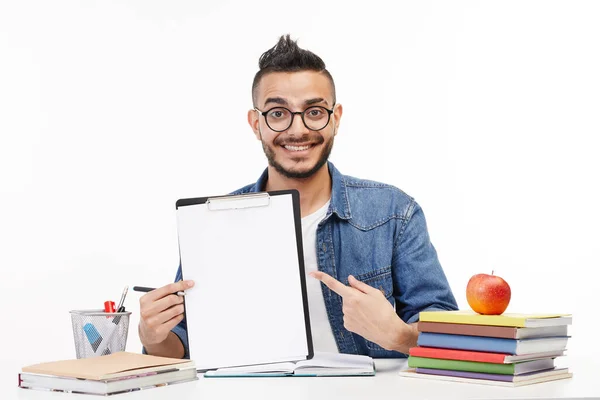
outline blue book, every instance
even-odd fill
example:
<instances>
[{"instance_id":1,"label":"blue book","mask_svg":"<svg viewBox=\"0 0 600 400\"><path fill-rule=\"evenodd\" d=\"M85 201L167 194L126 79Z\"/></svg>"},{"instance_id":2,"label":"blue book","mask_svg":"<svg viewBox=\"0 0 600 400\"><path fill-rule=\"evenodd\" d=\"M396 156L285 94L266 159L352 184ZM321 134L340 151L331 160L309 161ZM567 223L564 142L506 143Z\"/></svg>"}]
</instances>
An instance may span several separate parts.
<instances>
[{"instance_id":1,"label":"blue book","mask_svg":"<svg viewBox=\"0 0 600 400\"><path fill-rule=\"evenodd\" d=\"M564 350L569 336L523 339L513 339L460 335L420 332L418 339L418 346L477 351L509 354L514 355L530 354L539 352Z\"/></svg>"}]
</instances>

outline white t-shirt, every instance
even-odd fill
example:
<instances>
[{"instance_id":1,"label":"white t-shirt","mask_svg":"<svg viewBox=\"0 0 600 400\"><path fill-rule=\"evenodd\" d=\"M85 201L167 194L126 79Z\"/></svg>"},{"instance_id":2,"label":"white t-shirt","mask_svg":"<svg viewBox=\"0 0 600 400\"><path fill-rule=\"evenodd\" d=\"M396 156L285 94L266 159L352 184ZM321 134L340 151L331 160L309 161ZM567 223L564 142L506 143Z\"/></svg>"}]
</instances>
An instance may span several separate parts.
<instances>
[{"instance_id":1,"label":"white t-shirt","mask_svg":"<svg viewBox=\"0 0 600 400\"><path fill-rule=\"evenodd\" d=\"M338 353L339 351L332 332L326 310L320 281L308 275L312 271L318 271L317 261L316 240L316 233L318 224L325 216L329 206L330 200L325 205L315 212L301 219L303 239L305 270L306 274L307 290L313 346L315 352L321 352Z\"/></svg>"}]
</instances>

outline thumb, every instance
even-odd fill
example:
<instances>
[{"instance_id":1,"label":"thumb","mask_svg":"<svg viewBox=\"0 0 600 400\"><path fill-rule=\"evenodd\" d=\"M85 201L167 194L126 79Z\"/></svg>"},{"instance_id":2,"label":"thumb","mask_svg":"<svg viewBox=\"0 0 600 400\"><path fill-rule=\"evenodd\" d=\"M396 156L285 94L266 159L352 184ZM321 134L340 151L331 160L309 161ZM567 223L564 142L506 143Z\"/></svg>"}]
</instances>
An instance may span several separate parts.
<instances>
[{"instance_id":1,"label":"thumb","mask_svg":"<svg viewBox=\"0 0 600 400\"><path fill-rule=\"evenodd\" d=\"M350 286L366 294L372 293L376 289L358 280L353 276L349 274L348 281L350 285Z\"/></svg>"}]
</instances>

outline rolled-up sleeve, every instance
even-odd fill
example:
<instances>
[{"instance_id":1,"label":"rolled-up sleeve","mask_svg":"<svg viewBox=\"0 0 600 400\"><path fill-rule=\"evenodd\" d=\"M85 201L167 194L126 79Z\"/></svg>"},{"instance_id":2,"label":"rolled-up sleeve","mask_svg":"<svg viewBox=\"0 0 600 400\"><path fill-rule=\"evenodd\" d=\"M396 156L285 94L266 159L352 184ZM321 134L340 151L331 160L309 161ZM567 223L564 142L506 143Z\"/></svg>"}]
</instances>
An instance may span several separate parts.
<instances>
[{"instance_id":1,"label":"rolled-up sleeve","mask_svg":"<svg viewBox=\"0 0 600 400\"><path fill-rule=\"evenodd\" d=\"M400 233L394 245L393 265L394 293L396 304L396 310L401 319L407 323L413 323L419 321L419 312L423 311L444 310L458 310L457 304L446 277L438 259L437 253L430 240L424 214L420 206L414 200L409 208Z\"/></svg>"}]
</instances>

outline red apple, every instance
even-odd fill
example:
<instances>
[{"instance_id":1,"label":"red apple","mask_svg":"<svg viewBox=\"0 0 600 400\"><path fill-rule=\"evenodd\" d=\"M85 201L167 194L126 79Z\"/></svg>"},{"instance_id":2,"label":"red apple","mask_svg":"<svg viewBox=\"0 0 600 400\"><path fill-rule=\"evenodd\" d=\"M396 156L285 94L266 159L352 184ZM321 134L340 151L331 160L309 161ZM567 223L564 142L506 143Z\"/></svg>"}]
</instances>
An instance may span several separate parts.
<instances>
[{"instance_id":1,"label":"red apple","mask_svg":"<svg viewBox=\"0 0 600 400\"><path fill-rule=\"evenodd\" d=\"M505 311L510 301L511 295L510 287L506 281L500 277L494 275L492 270L492 275L484 274L478 274L471 277L467 285L466 293L468 303L475 312L486 315L500 315Z\"/></svg>"}]
</instances>

